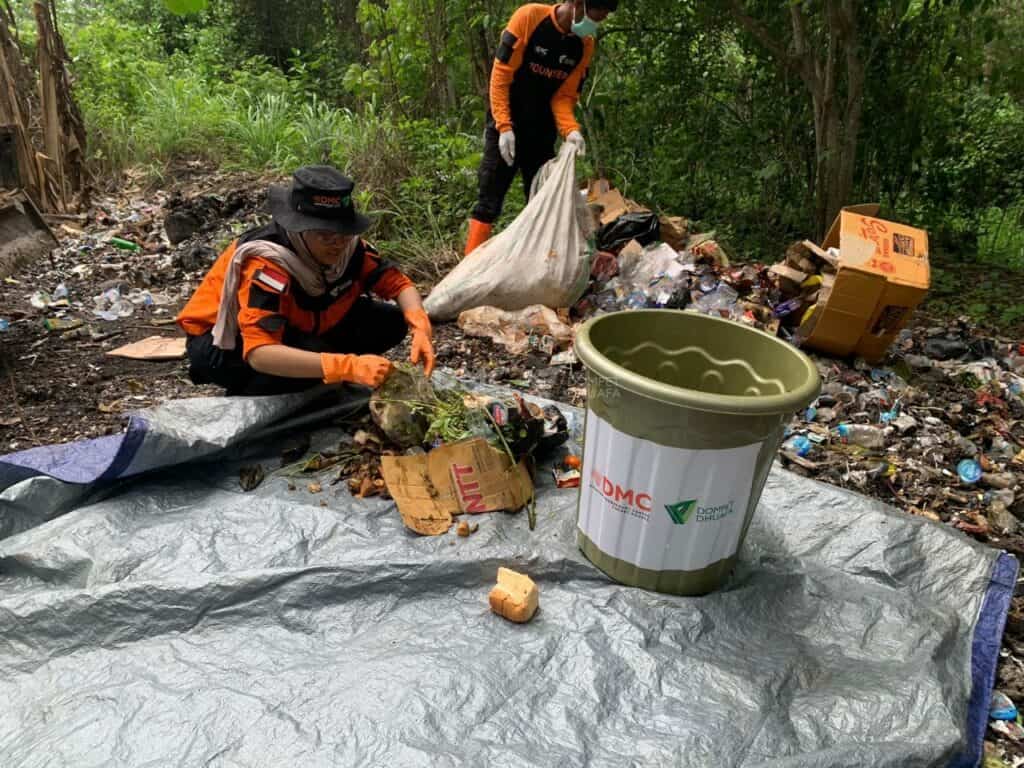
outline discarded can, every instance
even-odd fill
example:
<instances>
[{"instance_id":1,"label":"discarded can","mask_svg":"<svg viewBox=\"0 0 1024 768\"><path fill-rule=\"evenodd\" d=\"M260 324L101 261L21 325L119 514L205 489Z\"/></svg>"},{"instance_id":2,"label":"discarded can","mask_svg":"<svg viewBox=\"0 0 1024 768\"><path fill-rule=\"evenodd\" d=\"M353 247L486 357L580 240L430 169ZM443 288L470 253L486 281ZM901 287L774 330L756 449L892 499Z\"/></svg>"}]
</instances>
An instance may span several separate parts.
<instances>
[{"instance_id":1,"label":"discarded can","mask_svg":"<svg viewBox=\"0 0 1024 768\"><path fill-rule=\"evenodd\" d=\"M989 715L992 720L1015 721L1018 716L1018 711L1012 700L1002 692L998 691L994 691L992 696Z\"/></svg>"},{"instance_id":2,"label":"discarded can","mask_svg":"<svg viewBox=\"0 0 1024 768\"><path fill-rule=\"evenodd\" d=\"M972 459L962 459L957 466L957 472L960 479L964 484L972 485L976 483L981 479L982 473L982 469L979 463Z\"/></svg>"}]
</instances>

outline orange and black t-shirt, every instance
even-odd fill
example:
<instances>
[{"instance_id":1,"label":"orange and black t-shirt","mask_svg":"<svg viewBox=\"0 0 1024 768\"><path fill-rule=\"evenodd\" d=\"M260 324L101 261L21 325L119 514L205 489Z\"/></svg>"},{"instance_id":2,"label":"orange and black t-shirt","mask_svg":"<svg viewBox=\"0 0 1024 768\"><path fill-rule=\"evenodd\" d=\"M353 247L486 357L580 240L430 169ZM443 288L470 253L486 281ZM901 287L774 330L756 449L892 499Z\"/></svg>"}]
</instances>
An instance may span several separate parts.
<instances>
[{"instance_id":1,"label":"orange and black t-shirt","mask_svg":"<svg viewBox=\"0 0 1024 768\"><path fill-rule=\"evenodd\" d=\"M344 273L321 297L310 296L282 267L257 257L248 258L244 263L238 291L239 314L238 325L242 339L242 353L245 358L257 347L283 343L285 331L289 327L305 333L324 334L341 321L361 294L369 291L386 300L393 299L413 283L394 266L382 260L372 246L360 240ZM216 322L226 271L238 245L256 239L269 240L290 248L286 235L275 224L243 234L224 250L177 318L178 325L189 335L201 335L212 329Z\"/></svg>"},{"instance_id":2,"label":"orange and black t-shirt","mask_svg":"<svg viewBox=\"0 0 1024 768\"><path fill-rule=\"evenodd\" d=\"M490 78L490 110L498 132L510 130L532 134L559 133L564 137L579 127L573 113L593 55L594 38L582 38L560 27L556 19L556 5L528 4L521 7L514 13L502 35Z\"/></svg>"}]
</instances>

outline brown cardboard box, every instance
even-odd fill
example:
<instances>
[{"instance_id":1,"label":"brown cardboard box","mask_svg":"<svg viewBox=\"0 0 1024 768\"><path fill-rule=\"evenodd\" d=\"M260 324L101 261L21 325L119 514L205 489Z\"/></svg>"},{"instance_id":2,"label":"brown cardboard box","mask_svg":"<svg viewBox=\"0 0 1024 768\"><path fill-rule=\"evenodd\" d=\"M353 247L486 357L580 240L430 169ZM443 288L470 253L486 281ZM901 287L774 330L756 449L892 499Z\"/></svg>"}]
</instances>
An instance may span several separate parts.
<instances>
[{"instance_id":1,"label":"brown cardboard box","mask_svg":"<svg viewBox=\"0 0 1024 768\"><path fill-rule=\"evenodd\" d=\"M522 463L513 466L507 454L490 446L484 438L474 438L437 448L425 454L382 457L382 475L407 527L423 535L437 535L446 532L451 525L453 515L521 509L533 495L533 485L527 470Z\"/></svg>"},{"instance_id":2,"label":"brown cardboard box","mask_svg":"<svg viewBox=\"0 0 1024 768\"><path fill-rule=\"evenodd\" d=\"M801 326L800 334L806 347L838 356L859 355L872 362L880 359L926 294L930 284L927 233L922 230L876 218L878 205L860 205L842 209L821 247L827 250L835 246L839 251L838 271L824 301Z\"/></svg>"}]
</instances>

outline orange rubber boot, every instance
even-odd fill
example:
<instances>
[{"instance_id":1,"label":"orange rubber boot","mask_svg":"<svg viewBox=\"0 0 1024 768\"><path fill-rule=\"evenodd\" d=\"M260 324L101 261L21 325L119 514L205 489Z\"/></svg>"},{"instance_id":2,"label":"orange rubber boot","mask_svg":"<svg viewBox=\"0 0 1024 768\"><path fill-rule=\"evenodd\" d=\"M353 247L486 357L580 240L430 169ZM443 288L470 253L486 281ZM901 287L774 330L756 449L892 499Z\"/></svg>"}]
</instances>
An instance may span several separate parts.
<instances>
[{"instance_id":1,"label":"orange rubber boot","mask_svg":"<svg viewBox=\"0 0 1024 768\"><path fill-rule=\"evenodd\" d=\"M479 221L475 219L469 219L469 229L464 254L467 256L480 245L489 239L492 231L492 224Z\"/></svg>"}]
</instances>

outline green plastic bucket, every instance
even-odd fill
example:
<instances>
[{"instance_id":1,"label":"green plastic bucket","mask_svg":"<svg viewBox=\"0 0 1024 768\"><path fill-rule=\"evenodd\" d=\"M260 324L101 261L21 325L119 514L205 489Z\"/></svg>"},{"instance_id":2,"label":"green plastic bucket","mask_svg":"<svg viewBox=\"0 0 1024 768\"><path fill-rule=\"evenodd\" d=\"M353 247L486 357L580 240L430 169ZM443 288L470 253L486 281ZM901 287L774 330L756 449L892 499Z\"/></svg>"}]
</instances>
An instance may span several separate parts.
<instances>
[{"instance_id":1,"label":"green plastic bucket","mask_svg":"<svg viewBox=\"0 0 1024 768\"><path fill-rule=\"evenodd\" d=\"M778 338L731 321L675 310L643 310L602 315L586 323L577 333L574 350L587 369L587 407L578 516L578 544L588 559L617 582L653 590L684 595L705 594L721 586L733 567L788 421L794 412L814 401L820 390L819 374L810 358Z\"/></svg>"}]
</instances>

